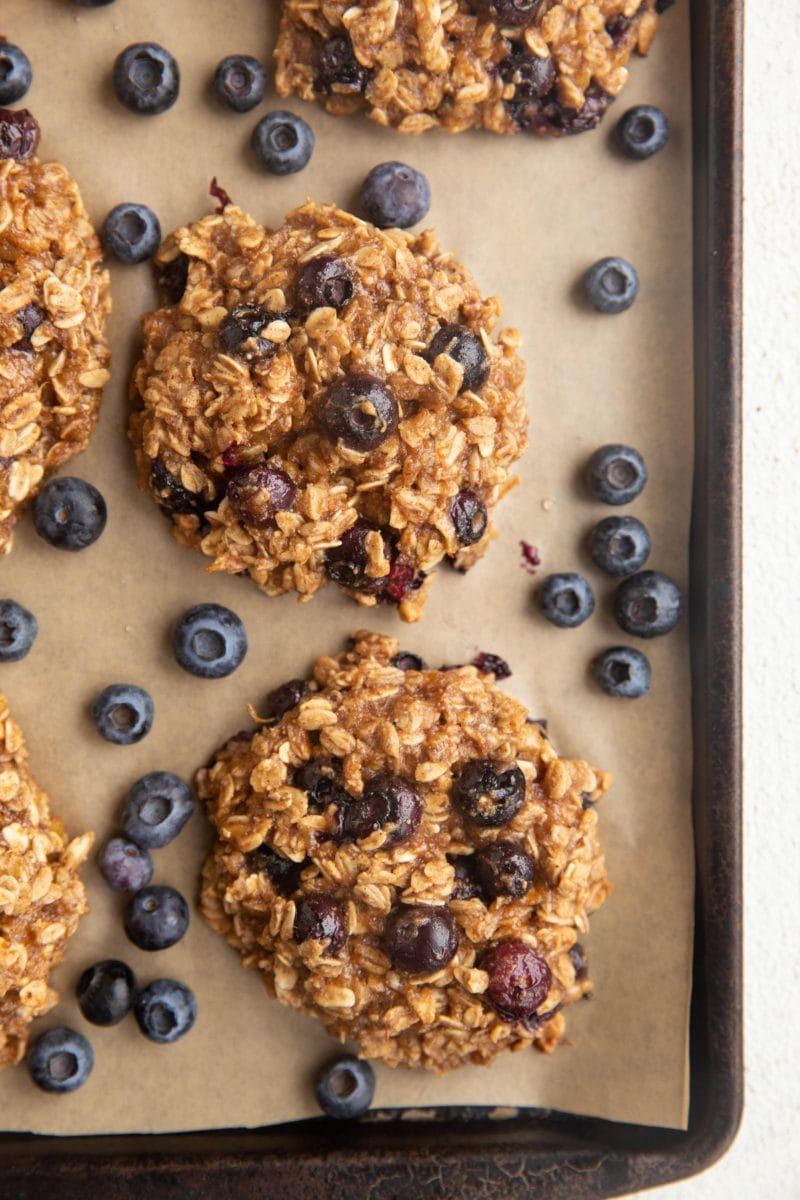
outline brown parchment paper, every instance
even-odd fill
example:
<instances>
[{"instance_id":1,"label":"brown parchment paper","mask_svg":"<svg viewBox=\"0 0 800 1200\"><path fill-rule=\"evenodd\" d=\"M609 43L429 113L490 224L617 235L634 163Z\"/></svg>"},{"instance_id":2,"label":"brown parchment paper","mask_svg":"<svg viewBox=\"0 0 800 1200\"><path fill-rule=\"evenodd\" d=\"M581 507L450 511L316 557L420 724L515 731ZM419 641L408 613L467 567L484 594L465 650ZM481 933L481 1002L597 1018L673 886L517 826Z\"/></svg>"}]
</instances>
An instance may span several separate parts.
<instances>
[{"instance_id":1,"label":"brown parchment paper","mask_svg":"<svg viewBox=\"0 0 800 1200\"><path fill-rule=\"evenodd\" d=\"M548 720L556 747L614 771L616 783L601 808L601 832L616 892L593 920L587 944L596 997L567 1011L569 1043L550 1058L531 1050L445 1076L378 1068L376 1106L533 1105L649 1124L685 1127L693 890L690 705L686 627L646 646L655 673L652 693L638 702L613 701L592 688L586 665L597 651L625 640L609 615L613 584L593 568L582 545L589 527L612 510L588 500L576 477L594 447L618 439L640 448L650 465L651 482L630 510L646 522L654 539L650 565L686 583L692 444L689 41L686 3L667 12L649 59L633 61L630 82L599 131L563 141L436 133L409 140L360 118L338 120L292 101L318 136L313 160L304 172L278 180L261 170L248 151L249 132L276 96L246 116L224 112L209 93L209 79L223 54L246 51L267 60L274 41L277 5L255 0L127 0L91 11L64 0L0 0L0 32L27 49L36 75L27 101L44 128L40 155L68 164L97 223L122 199L149 203L159 214L164 232L211 209L207 186L214 174L237 202L273 229L306 196L350 206L369 167L397 157L427 172L434 192L429 221L472 269L484 291L502 296L507 322L523 330L532 436L519 487L498 511L499 540L466 578L441 569L421 624L404 627L392 609L361 610L331 587L303 607L292 597L266 599L248 580L203 574L204 559L176 546L152 499L137 492L127 431L127 378L137 346L139 315L155 301L148 267L113 267L113 376L90 450L66 468L102 488L110 517L102 540L78 555L60 553L39 540L25 516L12 555L0 562L0 593L26 605L39 617L40 636L27 660L0 668L0 683L28 737L32 767L72 833L92 827L100 844L111 835L125 790L145 771L167 768L188 778L222 740L248 723L247 705L364 626L394 633L432 663L468 661L480 648L506 656L515 673L505 686ZM311 1083L316 1066L338 1049L318 1024L267 999L256 974L239 968L238 955L195 914L184 942L151 955L132 948L121 929L122 899L106 890L93 860L84 873L92 906L55 977L63 1001L33 1031L67 1022L91 1036L97 1061L87 1086L67 1097L35 1090L23 1065L0 1073L0 1126L45 1133L136 1132L261 1125L317 1114ZM114 1029L88 1027L71 996L81 970L102 956L127 959L143 983L165 975L187 981L196 991L200 1015L192 1034L170 1047L146 1042L131 1017ZM170 626L190 605L206 600L230 605L246 621L251 649L242 667L226 680L201 682L178 669L169 647ZM133 116L116 102L109 86L112 61L121 48L137 40L156 40L177 54L182 74L181 99L156 119ZM520 537L541 548L541 571L584 570L597 590L597 612L582 628L566 632L549 626L533 607L534 579L520 568ZM155 698L153 733L135 747L112 747L95 733L87 709L101 687L121 680L145 686ZM641 296L628 314L602 318L580 304L574 285L590 262L611 253L629 257L641 274ZM626 106L652 102L666 109L674 132L666 150L643 165L621 159L611 147L612 126ZM200 812L176 842L155 854L155 881L175 885L193 900L209 833Z\"/></svg>"}]
</instances>

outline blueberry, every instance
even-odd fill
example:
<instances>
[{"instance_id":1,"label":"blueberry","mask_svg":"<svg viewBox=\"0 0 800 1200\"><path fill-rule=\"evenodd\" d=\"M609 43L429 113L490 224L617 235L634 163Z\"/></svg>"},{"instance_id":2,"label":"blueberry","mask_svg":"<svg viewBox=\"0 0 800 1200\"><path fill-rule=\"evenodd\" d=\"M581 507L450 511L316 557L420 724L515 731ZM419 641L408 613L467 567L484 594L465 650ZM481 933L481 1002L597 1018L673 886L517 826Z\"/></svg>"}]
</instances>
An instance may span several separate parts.
<instances>
[{"instance_id":1,"label":"blueberry","mask_svg":"<svg viewBox=\"0 0 800 1200\"><path fill-rule=\"evenodd\" d=\"M620 444L606 444L592 454L587 467L587 484L592 497L604 503L616 506L629 503L640 495L648 479L648 470L640 453L631 447Z\"/></svg>"},{"instance_id":2,"label":"blueberry","mask_svg":"<svg viewBox=\"0 0 800 1200\"><path fill-rule=\"evenodd\" d=\"M639 291L639 280L637 272L631 264L620 257L606 257L593 264L586 273L583 280L585 293L591 305L599 312L605 314L617 314L629 309L636 299Z\"/></svg>"},{"instance_id":3,"label":"blueberry","mask_svg":"<svg viewBox=\"0 0 800 1200\"><path fill-rule=\"evenodd\" d=\"M162 235L160 223L155 213L147 206L131 202L125 202L114 207L105 218L101 233L102 240L105 250L122 263L129 265L137 264L153 256L159 247Z\"/></svg>"},{"instance_id":4,"label":"blueberry","mask_svg":"<svg viewBox=\"0 0 800 1200\"><path fill-rule=\"evenodd\" d=\"M216 69L213 83L215 94L221 102L237 112L247 112L254 108L263 100L266 88L266 72L262 64L254 57L247 55L229 55L220 62Z\"/></svg>"},{"instance_id":5,"label":"blueberry","mask_svg":"<svg viewBox=\"0 0 800 1200\"><path fill-rule=\"evenodd\" d=\"M387 923L384 947L394 967L408 974L427 974L439 970L452 960L458 948L458 935L454 921L447 908L429 905L401 905L391 914Z\"/></svg>"},{"instance_id":6,"label":"blueberry","mask_svg":"<svg viewBox=\"0 0 800 1200\"><path fill-rule=\"evenodd\" d=\"M0 604L0 662L15 662L24 658L30 651L38 633L38 622L30 611L11 599L1 599Z\"/></svg>"},{"instance_id":7,"label":"blueberry","mask_svg":"<svg viewBox=\"0 0 800 1200\"><path fill-rule=\"evenodd\" d=\"M168 470L160 459L154 459L150 469L150 484L163 515L170 517L177 515L194 515L200 518L204 511L204 499L202 495L185 489Z\"/></svg>"},{"instance_id":8,"label":"blueberry","mask_svg":"<svg viewBox=\"0 0 800 1200\"><path fill-rule=\"evenodd\" d=\"M426 669L426 663L420 656L408 651L399 651L391 660L391 665L404 671L421 671Z\"/></svg>"},{"instance_id":9,"label":"blueberry","mask_svg":"<svg viewBox=\"0 0 800 1200\"><path fill-rule=\"evenodd\" d=\"M135 1002L134 1013L140 1029L150 1040L162 1044L174 1042L189 1032L196 1020L197 1008L195 996L189 987L173 979L156 979L140 992Z\"/></svg>"},{"instance_id":10,"label":"blueberry","mask_svg":"<svg viewBox=\"0 0 800 1200\"><path fill-rule=\"evenodd\" d=\"M544 580L539 591L539 601L541 610L544 616L555 625L562 628L573 628L579 626L592 615L595 607L595 600L591 587L584 577L576 573L549 574Z\"/></svg>"},{"instance_id":11,"label":"blueberry","mask_svg":"<svg viewBox=\"0 0 800 1200\"><path fill-rule=\"evenodd\" d=\"M541 7L540 0L473 0L473 7L485 15L502 28L527 26L533 21Z\"/></svg>"},{"instance_id":12,"label":"blueberry","mask_svg":"<svg viewBox=\"0 0 800 1200\"><path fill-rule=\"evenodd\" d=\"M131 684L115 684L107 687L96 697L92 705L92 716L99 733L107 740L118 745L130 745L138 742L151 730L154 714L154 706L152 698L145 690Z\"/></svg>"},{"instance_id":13,"label":"blueberry","mask_svg":"<svg viewBox=\"0 0 800 1200\"><path fill-rule=\"evenodd\" d=\"M145 115L157 115L169 109L178 98L180 81L178 64L172 54L156 43L135 43L123 50L116 59L113 71L113 85L118 98L126 107L137 113Z\"/></svg>"},{"instance_id":14,"label":"blueberry","mask_svg":"<svg viewBox=\"0 0 800 1200\"><path fill-rule=\"evenodd\" d=\"M266 843L245 855L245 859L248 872L253 875L262 874L268 877L278 893L288 898L299 886L301 873L307 864L303 862L296 862L281 855Z\"/></svg>"},{"instance_id":15,"label":"blueberry","mask_svg":"<svg viewBox=\"0 0 800 1200\"><path fill-rule=\"evenodd\" d=\"M86 1082L94 1065L94 1055L90 1042L82 1034L65 1027L56 1027L39 1036L28 1048L26 1062L33 1082L44 1091L55 1093L65 1093L74 1091Z\"/></svg>"},{"instance_id":16,"label":"blueberry","mask_svg":"<svg viewBox=\"0 0 800 1200\"><path fill-rule=\"evenodd\" d=\"M253 131L251 142L252 148L267 170L276 175L285 175L300 171L307 165L313 152L315 139L312 130L303 119L288 111L274 111L261 119Z\"/></svg>"},{"instance_id":17,"label":"blueberry","mask_svg":"<svg viewBox=\"0 0 800 1200\"><path fill-rule=\"evenodd\" d=\"M382 537L384 555L390 559L392 550L388 534L377 526L362 518L341 535L339 546L332 547L325 553L325 570L330 579L341 586L369 594L380 594L385 585L385 578L376 578L366 574L370 563L370 556L367 547L367 537L372 533L378 533Z\"/></svg>"},{"instance_id":18,"label":"blueberry","mask_svg":"<svg viewBox=\"0 0 800 1200\"><path fill-rule=\"evenodd\" d=\"M375 1089L375 1074L370 1064L351 1055L341 1055L329 1063L319 1072L315 1081L315 1094L320 1107L327 1116L337 1119L353 1119L362 1116L371 1106Z\"/></svg>"},{"instance_id":19,"label":"blueberry","mask_svg":"<svg viewBox=\"0 0 800 1200\"><path fill-rule=\"evenodd\" d=\"M476 825L483 828L497 828L509 822L521 808L525 798L525 777L519 767L486 759L469 761L457 775L453 783L452 796L455 805Z\"/></svg>"},{"instance_id":20,"label":"blueberry","mask_svg":"<svg viewBox=\"0 0 800 1200\"><path fill-rule=\"evenodd\" d=\"M321 759L312 759L295 770L292 782L293 786L307 793L308 810L317 813L324 812L334 801L342 807L350 800L341 783L341 763L335 760Z\"/></svg>"},{"instance_id":21,"label":"blueberry","mask_svg":"<svg viewBox=\"0 0 800 1200\"><path fill-rule=\"evenodd\" d=\"M149 852L130 840L120 837L114 837L108 841L99 856L99 867L102 875L112 890L136 892L150 883L153 875L153 864Z\"/></svg>"},{"instance_id":22,"label":"blueberry","mask_svg":"<svg viewBox=\"0 0 800 1200\"><path fill-rule=\"evenodd\" d=\"M663 111L653 105L639 105L627 110L616 125L615 133L620 147L628 157L638 160L644 160L661 150L667 143L670 133L670 126L667 118Z\"/></svg>"},{"instance_id":23,"label":"blueberry","mask_svg":"<svg viewBox=\"0 0 800 1200\"><path fill-rule=\"evenodd\" d=\"M602 690L610 696L622 698L637 698L647 693L651 685L651 666L646 656L639 651L628 647L614 647L607 650L595 660L592 666L594 678Z\"/></svg>"},{"instance_id":24,"label":"blueberry","mask_svg":"<svg viewBox=\"0 0 800 1200\"><path fill-rule=\"evenodd\" d=\"M368 781L361 796L351 798L344 811L344 837L360 840L379 830L389 829L384 845L392 845L409 839L419 827L423 810L423 802L415 788L407 781L396 775L381 774Z\"/></svg>"},{"instance_id":25,"label":"blueberry","mask_svg":"<svg viewBox=\"0 0 800 1200\"><path fill-rule=\"evenodd\" d=\"M522 941L513 940L492 945L481 958L479 967L488 973L489 983L486 994L487 999L503 1019L511 1021L530 1017L544 1001L551 986L551 973L547 962Z\"/></svg>"},{"instance_id":26,"label":"blueberry","mask_svg":"<svg viewBox=\"0 0 800 1200\"><path fill-rule=\"evenodd\" d=\"M296 707L309 692L308 681L301 679L294 679L286 682L268 693L265 699L265 717L278 720L287 712Z\"/></svg>"},{"instance_id":27,"label":"blueberry","mask_svg":"<svg viewBox=\"0 0 800 1200\"><path fill-rule=\"evenodd\" d=\"M21 325L24 336L14 343L12 347L16 351L28 353L34 353L35 349L31 341L31 336L47 318L47 313L39 306L35 304L28 304L19 309L14 315Z\"/></svg>"},{"instance_id":28,"label":"blueberry","mask_svg":"<svg viewBox=\"0 0 800 1200\"><path fill-rule=\"evenodd\" d=\"M630 635L649 638L669 633L678 623L683 611L683 596L681 590L675 582L660 572L649 570L640 572L623 581L617 588L614 604L614 613L619 626Z\"/></svg>"},{"instance_id":29,"label":"blueberry","mask_svg":"<svg viewBox=\"0 0 800 1200\"><path fill-rule=\"evenodd\" d=\"M21 48L0 38L0 107L16 103L27 93L31 85L33 75L30 61Z\"/></svg>"},{"instance_id":30,"label":"blueberry","mask_svg":"<svg viewBox=\"0 0 800 1200\"><path fill-rule=\"evenodd\" d=\"M439 329L425 352L425 356L432 364L440 354L445 354L462 367L462 380L458 392L479 390L487 380L490 372L490 364L488 356L480 338L467 328L457 324L448 324Z\"/></svg>"},{"instance_id":31,"label":"blueberry","mask_svg":"<svg viewBox=\"0 0 800 1200\"><path fill-rule=\"evenodd\" d=\"M459 855L448 859L454 869L454 883L451 895L451 900L463 901L475 898L483 899L481 889L476 876L474 855Z\"/></svg>"},{"instance_id":32,"label":"blueberry","mask_svg":"<svg viewBox=\"0 0 800 1200\"><path fill-rule=\"evenodd\" d=\"M379 228L407 228L421 221L429 210L431 202L431 191L429 181L425 175L408 165L394 161L378 164L367 175L362 185L360 195L361 206L368 220Z\"/></svg>"},{"instance_id":33,"label":"blueberry","mask_svg":"<svg viewBox=\"0 0 800 1200\"><path fill-rule=\"evenodd\" d=\"M481 652L472 660L472 663L480 672L494 675L495 681L499 682L511 677L512 673L511 669L506 661L501 657L493 653Z\"/></svg>"},{"instance_id":34,"label":"blueberry","mask_svg":"<svg viewBox=\"0 0 800 1200\"><path fill-rule=\"evenodd\" d=\"M511 43L509 55L498 64L497 70L503 82L514 85L514 98L506 103L513 113L521 116L526 102L547 96L552 92L558 77L558 72L552 55L545 58L532 54L523 43Z\"/></svg>"},{"instance_id":35,"label":"blueberry","mask_svg":"<svg viewBox=\"0 0 800 1200\"><path fill-rule=\"evenodd\" d=\"M101 1026L108 1026L118 1024L133 1007L137 991L134 973L124 962L112 959L98 962L87 968L81 975L76 987L76 995L82 1014L90 1023Z\"/></svg>"},{"instance_id":36,"label":"blueberry","mask_svg":"<svg viewBox=\"0 0 800 1200\"><path fill-rule=\"evenodd\" d=\"M0 160L10 158L20 161L33 157L38 147L40 138L40 127L28 109L12 110L0 107Z\"/></svg>"},{"instance_id":37,"label":"blueberry","mask_svg":"<svg viewBox=\"0 0 800 1200\"><path fill-rule=\"evenodd\" d=\"M107 507L102 494L90 483L74 477L60 477L49 481L41 490L35 500L33 508L33 519L36 532L51 545L65 551L79 551L93 544L103 533L107 519Z\"/></svg>"},{"instance_id":38,"label":"blueberry","mask_svg":"<svg viewBox=\"0 0 800 1200\"><path fill-rule=\"evenodd\" d=\"M648 558L651 547L650 537L644 524L634 517L606 517L589 532L588 546L593 562L602 570L611 575L629 575L639 570Z\"/></svg>"},{"instance_id":39,"label":"blueberry","mask_svg":"<svg viewBox=\"0 0 800 1200\"><path fill-rule=\"evenodd\" d=\"M75 3L80 6L91 8L101 7L106 6L114 2L114 0L75 0Z\"/></svg>"},{"instance_id":40,"label":"blueberry","mask_svg":"<svg viewBox=\"0 0 800 1200\"><path fill-rule=\"evenodd\" d=\"M485 534L488 523L488 513L485 505L478 495L472 489L463 489L454 499L451 506L451 516L455 529L457 540L464 546L472 545L478 542Z\"/></svg>"},{"instance_id":41,"label":"blueberry","mask_svg":"<svg viewBox=\"0 0 800 1200\"><path fill-rule=\"evenodd\" d=\"M345 376L335 381L327 390L321 407L320 420L332 440L341 439L344 445L355 450L365 452L377 448L396 430L399 418L397 401L387 384L373 375L361 373Z\"/></svg>"},{"instance_id":42,"label":"blueberry","mask_svg":"<svg viewBox=\"0 0 800 1200\"><path fill-rule=\"evenodd\" d=\"M345 943L347 935L345 914L342 905L333 897L323 892L306 896L297 903L293 934L295 942L302 943L308 940L327 941L327 954L336 955Z\"/></svg>"},{"instance_id":43,"label":"blueberry","mask_svg":"<svg viewBox=\"0 0 800 1200\"><path fill-rule=\"evenodd\" d=\"M568 954L575 973L575 977L576 981L581 982L587 978L589 971L588 960L585 949L582 944L576 942L570 949Z\"/></svg>"},{"instance_id":44,"label":"blueberry","mask_svg":"<svg viewBox=\"0 0 800 1200\"><path fill-rule=\"evenodd\" d=\"M296 286L297 303L305 312L320 307L331 307L339 311L354 295L354 272L347 260L331 255L319 255L311 260L301 269Z\"/></svg>"},{"instance_id":45,"label":"blueberry","mask_svg":"<svg viewBox=\"0 0 800 1200\"><path fill-rule=\"evenodd\" d=\"M200 604L188 610L174 628L172 638L175 655L180 666L193 675L203 678L221 678L229 675L238 668L247 653L248 643L245 627L239 617L228 608L215 604Z\"/></svg>"},{"instance_id":46,"label":"blueberry","mask_svg":"<svg viewBox=\"0 0 800 1200\"><path fill-rule=\"evenodd\" d=\"M222 347L227 353L236 355L249 363L263 361L272 357L277 349L278 344L260 336L261 331L272 319L269 312L262 306L254 304L246 304L235 307L220 323L217 334Z\"/></svg>"},{"instance_id":47,"label":"blueberry","mask_svg":"<svg viewBox=\"0 0 800 1200\"><path fill-rule=\"evenodd\" d=\"M139 846L150 849L163 847L176 837L193 814L195 805L191 789L187 783L172 773L159 771L147 774L136 782L128 792L122 811L122 832Z\"/></svg>"},{"instance_id":48,"label":"blueberry","mask_svg":"<svg viewBox=\"0 0 800 1200\"><path fill-rule=\"evenodd\" d=\"M296 498L296 485L287 472L273 463L267 462L234 470L226 489L226 497L242 523L259 528L270 528L275 526L275 516L277 512L291 510Z\"/></svg>"},{"instance_id":49,"label":"blueberry","mask_svg":"<svg viewBox=\"0 0 800 1200\"><path fill-rule=\"evenodd\" d=\"M320 52L318 72L314 82L315 91L329 93L335 90L338 93L360 94L364 92L372 74L368 68L363 67L356 58L350 37L346 33L335 36L324 43Z\"/></svg>"},{"instance_id":50,"label":"blueberry","mask_svg":"<svg viewBox=\"0 0 800 1200\"><path fill-rule=\"evenodd\" d=\"M502 896L520 898L528 892L533 884L534 876L534 862L530 855L517 843L509 841L496 841L478 850L475 855L475 872L482 891L492 899Z\"/></svg>"},{"instance_id":51,"label":"blueberry","mask_svg":"<svg viewBox=\"0 0 800 1200\"><path fill-rule=\"evenodd\" d=\"M174 258L157 268L156 275L156 282L166 302L170 304L178 304L184 295L188 280L189 264L190 260L188 256L181 252Z\"/></svg>"},{"instance_id":52,"label":"blueberry","mask_svg":"<svg viewBox=\"0 0 800 1200\"><path fill-rule=\"evenodd\" d=\"M189 910L184 897L174 888L161 885L151 885L140 890L129 900L124 913L124 928L129 940L142 950L155 951L168 948L177 943L185 934L189 924Z\"/></svg>"}]
</instances>

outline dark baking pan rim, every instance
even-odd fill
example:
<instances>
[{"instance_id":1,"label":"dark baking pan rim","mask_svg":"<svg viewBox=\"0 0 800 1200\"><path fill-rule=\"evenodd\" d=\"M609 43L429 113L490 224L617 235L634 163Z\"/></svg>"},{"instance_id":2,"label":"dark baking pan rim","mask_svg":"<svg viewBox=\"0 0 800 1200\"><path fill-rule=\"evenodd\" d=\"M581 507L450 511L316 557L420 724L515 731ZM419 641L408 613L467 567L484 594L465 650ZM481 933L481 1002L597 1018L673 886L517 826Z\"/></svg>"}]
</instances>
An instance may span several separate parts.
<instances>
[{"instance_id":1,"label":"dark baking pan rim","mask_svg":"<svg viewBox=\"0 0 800 1200\"><path fill-rule=\"evenodd\" d=\"M718 1160L736 1135L742 1107L740 656L740 447L742 0L691 0L694 149L694 299L696 459L691 547L691 611L697 919L691 1027L691 1099L688 1131L682 1132L527 1110L511 1120L488 1120L467 1110L435 1120L389 1120L341 1127L320 1119L258 1130L176 1135L53 1138L0 1134L0 1196L24 1200L83 1200L88 1193L112 1200L148 1200L170 1194L183 1199L355 1200L411 1200L421 1195L444 1200L524 1200L601 1200L691 1176Z\"/></svg>"}]
</instances>

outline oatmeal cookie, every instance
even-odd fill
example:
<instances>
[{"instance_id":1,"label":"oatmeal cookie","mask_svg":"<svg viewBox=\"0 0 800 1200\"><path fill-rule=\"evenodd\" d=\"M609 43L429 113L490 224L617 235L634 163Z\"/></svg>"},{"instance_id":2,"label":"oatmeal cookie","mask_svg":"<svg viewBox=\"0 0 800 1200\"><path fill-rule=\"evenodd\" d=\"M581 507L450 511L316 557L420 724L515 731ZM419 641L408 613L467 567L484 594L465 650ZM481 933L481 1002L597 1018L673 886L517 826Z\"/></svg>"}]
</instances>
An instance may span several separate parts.
<instances>
[{"instance_id":1,"label":"oatmeal cookie","mask_svg":"<svg viewBox=\"0 0 800 1200\"><path fill-rule=\"evenodd\" d=\"M94 837L88 832L69 841L61 822L50 815L48 798L30 774L23 734L10 716L6 699L0 694L0 1067L19 1062L25 1054L30 1021L52 1009L59 997L48 983L49 970L63 958L68 938L75 932L80 917L87 911L84 888L77 873L88 854Z\"/></svg>"},{"instance_id":2,"label":"oatmeal cookie","mask_svg":"<svg viewBox=\"0 0 800 1200\"><path fill-rule=\"evenodd\" d=\"M334 1038L356 1042L362 1055L442 1072L468 1062L486 1064L502 1049L554 1050L564 1036L564 1007L590 992L585 956L576 939L610 891L598 838L595 803L607 789L610 777L580 761L559 759L539 723L474 665L438 670L409 668L394 639L361 631L347 653L317 659L310 682L295 681L269 695L267 707L274 715L253 734L240 733L219 750L197 781L218 837L203 870L200 905L206 920L240 950L242 965L260 970L267 992L286 1004L320 1018Z\"/></svg>"},{"instance_id":3,"label":"oatmeal cookie","mask_svg":"<svg viewBox=\"0 0 800 1200\"><path fill-rule=\"evenodd\" d=\"M356 6L345 0L284 0L277 49L276 87L280 95L294 93L305 100L318 100L335 116L364 110L378 123L413 135L438 125L453 133L477 127L505 135L523 131L560 136L594 128L627 79L627 63L633 51L646 55L658 26L658 16L673 0L384 0Z\"/></svg>"},{"instance_id":4,"label":"oatmeal cookie","mask_svg":"<svg viewBox=\"0 0 800 1200\"><path fill-rule=\"evenodd\" d=\"M76 184L61 164L40 162L35 156L39 129L28 112L0 110L0 553L10 552L18 507L33 497L48 474L85 448L98 415L103 386L109 378L105 325L110 306L108 273L101 267L101 246L87 216Z\"/></svg>"},{"instance_id":5,"label":"oatmeal cookie","mask_svg":"<svg viewBox=\"0 0 800 1200\"><path fill-rule=\"evenodd\" d=\"M492 535L490 512L514 482L510 469L527 444L518 332L508 328L492 335L501 310L496 298L483 299L467 269L440 248L433 232L383 231L333 206L305 203L273 234L232 205L169 237L155 261L171 303L144 318L144 351L131 382L136 409L131 424L141 488L149 489L172 522L177 540L213 559L209 570L249 575L269 596L294 590L305 601L331 579L362 605L395 602L405 621L420 617L432 569L446 557L464 571L484 552Z\"/></svg>"}]
</instances>

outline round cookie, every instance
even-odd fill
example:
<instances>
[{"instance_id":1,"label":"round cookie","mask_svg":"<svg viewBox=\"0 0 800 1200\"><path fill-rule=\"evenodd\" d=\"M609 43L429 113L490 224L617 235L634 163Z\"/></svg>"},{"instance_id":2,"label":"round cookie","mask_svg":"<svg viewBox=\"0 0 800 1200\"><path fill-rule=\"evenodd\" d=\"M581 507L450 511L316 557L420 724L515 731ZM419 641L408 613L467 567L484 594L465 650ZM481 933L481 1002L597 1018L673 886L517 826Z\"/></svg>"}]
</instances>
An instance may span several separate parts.
<instances>
[{"instance_id":1,"label":"round cookie","mask_svg":"<svg viewBox=\"0 0 800 1200\"><path fill-rule=\"evenodd\" d=\"M26 110L0 110L0 553L10 552L18 507L33 498L47 475L85 447L97 418L104 384L109 378L105 325L110 306L108 273L101 267L101 246L87 216L76 184L61 164L40 162L35 156L39 134L37 124Z\"/></svg>"},{"instance_id":2,"label":"round cookie","mask_svg":"<svg viewBox=\"0 0 800 1200\"><path fill-rule=\"evenodd\" d=\"M437 670L402 669L397 640L361 631L346 653L317 659L310 682L280 691L293 706L255 732L233 737L198 774L198 787L218 837L203 870L200 906L207 921L239 949L243 965L259 970L269 995L322 1020L333 1037L356 1042L362 1055L443 1072L468 1062L487 1063L501 1050L530 1046L552 1051L564 1037L564 1008L590 991L585 955L576 939L610 891L598 838L595 805L611 780L582 762L559 759L539 724L474 666Z\"/></svg>"},{"instance_id":3,"label":"round cookie","mask_svg":"<svg viewBox=\"0 0 800 1200\"><path fill-rule=\"evenodd\" d=\"M627 63L632 53L646 54L658 27L659 15L673 0L469 0L409 0L353 6L346 0L284 0L277 49L276 87L280 95L296 94L305 100L317 100L335 116L363 110L375 121L414 135L438 124L452 133L478 127L502 134L525 132L558 136L594 129L628 77Z\"/></svg>"},{"instance_id":4,"label":"round cookie","mask_svg":"<svg viewBox=\"0 0 800 1200\"><path fill-rule=\"evenodd\" d=\"M501 309L496 298L483 299L466 268L439 247L434 234L381 230L333 206L306 203L272 234L233 205L174 233L155 260L169 304L144 318L144 350L131 381L136 410L130 423L141 482L171 519L177 540L213 559L210 570L249 575L269 596L293 590L305 601L331 579L362 605L396 603L404 620L420 617L432 569L445 558L464 571L484 552L492 536L490 513L514 481L511 468L527 444L518 332L508 329L493 334Z\"/></svg>"}]
</instances>

